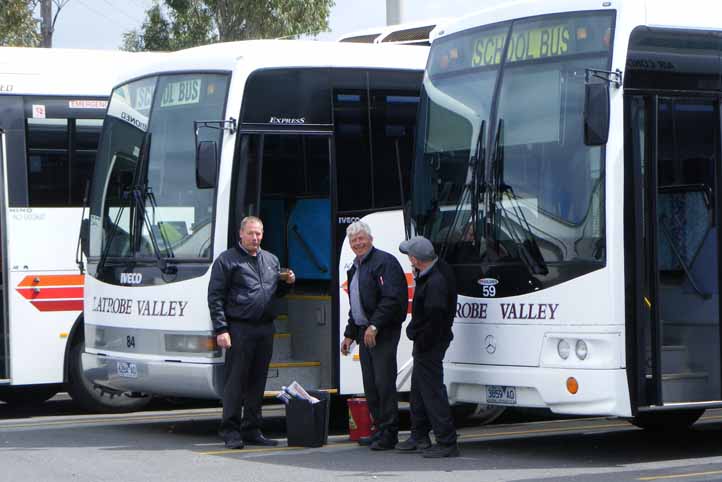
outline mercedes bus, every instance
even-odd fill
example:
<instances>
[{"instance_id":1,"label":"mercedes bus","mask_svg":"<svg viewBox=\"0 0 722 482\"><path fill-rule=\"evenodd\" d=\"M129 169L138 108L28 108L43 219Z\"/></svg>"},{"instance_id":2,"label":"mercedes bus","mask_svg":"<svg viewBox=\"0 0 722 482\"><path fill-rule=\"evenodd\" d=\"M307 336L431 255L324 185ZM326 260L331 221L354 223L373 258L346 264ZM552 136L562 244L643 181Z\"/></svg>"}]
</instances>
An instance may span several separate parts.
<instances>
[{"instance_id":1,"label":"mercedes bus","mask_svg":"<svg viewBox=\"0 0 722 482\"><path fill-rule=\"evenodd\" d=\"M640 426L691 425L707 408L722 406L720 322L720 212L720 131L722 28L716 3L701 1L678 2L634 0L525 1L491 2L489 8L436 29L423 83L409 217L410 231L430 237L439 253L455 270L459 295L454 339L445 361L445 378L451 399L523 407L547 407L555 413L628 417Z\"/></svg>"}]
</instances>

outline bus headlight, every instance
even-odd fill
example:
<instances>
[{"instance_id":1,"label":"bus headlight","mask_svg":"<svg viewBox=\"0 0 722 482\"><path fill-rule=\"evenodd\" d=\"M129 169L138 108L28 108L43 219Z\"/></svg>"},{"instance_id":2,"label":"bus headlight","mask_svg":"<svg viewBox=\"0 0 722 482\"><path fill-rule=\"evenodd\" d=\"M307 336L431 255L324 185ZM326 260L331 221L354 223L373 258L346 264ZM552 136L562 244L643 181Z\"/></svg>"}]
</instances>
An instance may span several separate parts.
<instances>
[{"instance_id":1,"label":"bus headlight","mask_svg":"<svg viewBox=\"0 0 722 482\"><path fill-rule=\"evenodd\" d=\"M585 341L580 339L576 342L575 349L576 355L580 360L584 360L587 358L588 354L588 347Z\"/></svg>"},{"instance_id":2,"label":"bus headlight","mask_svg":"<svg viewBox=\"0 0 722 482\"><path fill-rule=\"evenodd\" d=\"M165 348L167 352L193 353L204 354L212 353L215 356L221 356L221 349L217 346L215 336L211 335L192 335L170 334L165 334Z\"/></svg>"},{"instance_id":3,"label":"bus headlight","mask_svg":"<svg viewBox=\"0 0 722 482\"><path fill-rule=\"evenodd\" d=\"M558 353L561 358L565 360L569 358L571 348L569 344L565 339L561 339L558 343L557 348Z\"/></svg>"},{"instance_id":4,"label":"bus headlight","mask_svg":"<svg viewBox=\"0 0 722 482\"><path fill-rule=\"evenodd\" d=\"M105 334L105 329L96 327L95 330L95 339L94 346L97 347L103 347L106 345Z\"/></svg>"}]
</instances>

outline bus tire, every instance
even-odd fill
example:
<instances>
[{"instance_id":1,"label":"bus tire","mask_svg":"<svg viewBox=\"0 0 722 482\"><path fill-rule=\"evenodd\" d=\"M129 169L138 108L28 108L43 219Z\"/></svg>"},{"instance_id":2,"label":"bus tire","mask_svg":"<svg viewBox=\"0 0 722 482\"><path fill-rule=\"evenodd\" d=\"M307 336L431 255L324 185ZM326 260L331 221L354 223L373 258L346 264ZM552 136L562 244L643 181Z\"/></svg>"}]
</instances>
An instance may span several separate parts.
<instances>
[{"instance_id":1,"label":"bus tire","mask_svg":"<svg viewBox=\"0 0 722 482\"><path fill-rule=\"evenodd\" d=\"M38 405L48 400L58 393L60 387L56 384L45 384L43 385L11 386L6 386L0 387L0 400L14 407L21 407L29 405Z\"/></svg>"},{"instance_id":2,"label":"bus tire","mask_svg":"<svg viewBox=\"0 0 722 482\"><path fill-rule=\"evenodd\" d=\"M78 335L73 341L68 356L68 379L66 388L72 399L87 411L99 413L119 413L136 411L145 407L152 399L148 396L129 396L125 393L95 386L84 376L82 368L82 354L84 350L84 339Z\"/></svg>"},{"instance_id":3,"label":"bus tire","mask_svg":"<svg viewBox=\"0 0 722 482\"><path fill-rule=\"evenodd\" d=\"M642 412L630 420L632 424L640 428L650 431L680 431L689 429L704 413L704 409L698 409L694 410L665 411L651 412Z\"/></svg>"},{"instance_id":4,"label":"bus tire","mask_svg":"<svg viewBox=\"0 0 722 482\"><path fill-rule=\"evenodd\" d=\"M452 415L456 423L460 425L485 425L491 423L501 416L506 409L506 407L494 405L489 405L481 403L476 404L459 402L452 406Z\"/></svg>"}]
</instances>

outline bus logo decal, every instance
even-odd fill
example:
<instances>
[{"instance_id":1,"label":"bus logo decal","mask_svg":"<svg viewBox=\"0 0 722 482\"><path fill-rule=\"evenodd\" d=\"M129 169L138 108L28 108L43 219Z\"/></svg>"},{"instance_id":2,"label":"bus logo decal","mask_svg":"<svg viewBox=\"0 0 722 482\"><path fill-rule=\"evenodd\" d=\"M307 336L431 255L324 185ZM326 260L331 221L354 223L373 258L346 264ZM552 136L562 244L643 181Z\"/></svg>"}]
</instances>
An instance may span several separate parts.
<instances>
[{"instance_id":1,"label":"bus logo decal","mask_svg":"<svg viewBox=\"0 0 722 482\"><path fill-rule=\"evenodd\" d=\"M138 285L142 283L142 273L120 273L120 284L129 285Z\"/></svg>"},{"instance_id":2,"label":"bus logo decal","mask_svg":"<svg viewBox=\"0 0 722 482\"><path fill-rule=\"evenodd\" d=\"M478 285L485 286L494 286L498 284L500 282L496 279L492 278L482 278L477 281Z\"/></svg>"}]
</instances>

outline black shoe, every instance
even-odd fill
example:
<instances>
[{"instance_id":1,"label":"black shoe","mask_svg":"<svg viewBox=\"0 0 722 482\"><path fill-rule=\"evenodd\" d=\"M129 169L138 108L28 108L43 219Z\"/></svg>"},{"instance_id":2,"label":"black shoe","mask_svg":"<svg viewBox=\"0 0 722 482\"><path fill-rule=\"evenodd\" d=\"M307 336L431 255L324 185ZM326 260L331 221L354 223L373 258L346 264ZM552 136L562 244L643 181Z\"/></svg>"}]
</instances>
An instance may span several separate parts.
<instances>
[{"instance_id":1,"label":"black shoe","mask_svg":"<svg viewBox=\"0 0 722 482\"><path fill-rule=\"evenodd\" d=\"M398 442L398 436L395 434L392 435L386 434L377 439L376 441L372 442L369 448L375 451L382 451L391 450L395 447Z\"/></svg>"},{"instance_id":2,"label":"black shoe","mask_svg":"<svg viewBox=\"0 0 722 482\"><path fill-rule=\"evenodd\" d=\"M358 444L362 446L370 446L370 445L381 437L381 433L382 432L378 431L367 437L360 437L358 440Z\"/></svg>"},{"instance_id":3,"label":"black shoe","mask_svg":"<svg viewBox=\"0 0 722 482\"><path fill-rule=\"evenodd\" d=\"M265 437L260 433L250 436L244 436L242 439L243 442L248 445L267 446L269 447L278 445L278 440L269 439Z\"/></svg>"},{"instance_id":4,"label":"black shoe","mask_svg":"<svg viewBox=\"0 0 722 482\"><path fill-rule=\"evenodd\" d=\"M244 443L240 435L241 434L229 434L224 437L225 447L228 449L244 449Z\"/></svg>"},{"instance_id":5,"label":"black shoe","mask_svg":"<svg viewBox=\"0 0 722 482\"><path fill-rule=\"evenodd\" d=\"M395 445L395 450L402 452L414 452L418 450L425 450L431 447L431 442L429 436L417 438L412 434L408 439Z\"/></svg>"},{"instance_id":6,"label":"black shoe","mask_svg":"<svg viewBox=\"0 0 722 482\"><path fill-rule=\"evenodd\" d=\"M457 457L460 455L458 445L456 443L449 445L445 445L437 444L423 451L422 455L426 458L434 458Z\"/></svg>"}]
</instances>

